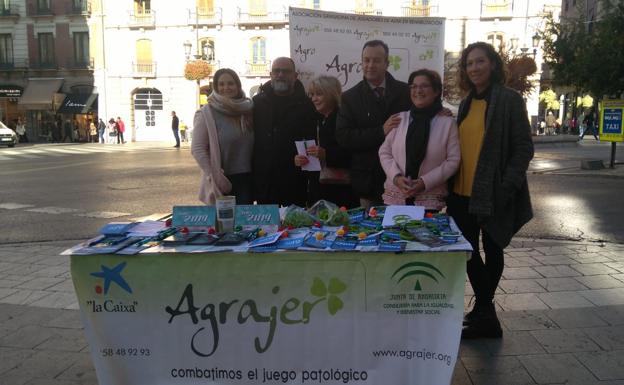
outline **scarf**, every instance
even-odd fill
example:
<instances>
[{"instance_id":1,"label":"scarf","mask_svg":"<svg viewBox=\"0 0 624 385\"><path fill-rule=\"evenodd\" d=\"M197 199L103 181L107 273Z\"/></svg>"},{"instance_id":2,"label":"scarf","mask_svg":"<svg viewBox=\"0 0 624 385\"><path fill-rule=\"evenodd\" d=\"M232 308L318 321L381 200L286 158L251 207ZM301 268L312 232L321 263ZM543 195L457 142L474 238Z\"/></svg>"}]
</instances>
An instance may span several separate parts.
<instances>
[{"instance_id":1,"label":"scarf","mask_svg":"<svg viewBox=\"0 0 624 385\"><path fill-rule=\"evenodd\" d=\"M424 108L418 108L413 105L410 110L411 121L408 127L406 138L406 170L405 175L411 177L412 180L417 180L420 167L425 157L430 133L430 126L432 118L442 109L441 99L437 99L431 106Z\"/></svg>"},{"instance_id":2,"label":"scarf","mask_svg":"<svg viewBox=\"0 0 624 385\"><path fill-rule=\"evenodd\" d=\"M246 97L244 93L241 98L234 99L223 96L213 91L208 98L208 102L211 107L227 116L235 119L240 117L240 129L244 132L251 130L252 123L251 120L253 104L252 100Z\"/></svg>"}]
</instances>

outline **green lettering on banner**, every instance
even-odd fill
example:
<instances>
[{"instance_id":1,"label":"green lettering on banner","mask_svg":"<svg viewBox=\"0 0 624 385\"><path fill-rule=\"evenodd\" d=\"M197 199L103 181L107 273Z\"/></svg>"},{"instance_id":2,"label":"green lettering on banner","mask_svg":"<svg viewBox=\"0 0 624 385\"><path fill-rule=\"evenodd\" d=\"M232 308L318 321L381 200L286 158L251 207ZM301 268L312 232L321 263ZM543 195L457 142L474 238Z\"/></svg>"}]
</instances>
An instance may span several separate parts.
<instances>
[{"instance_id":1,"label":"green lettering on banner","mask_svg":"<svg viewBox=\"0 0 624 385\"><path fill-rule=\"evenodd\" d=\"M254 339L254 347L257 353L264 353L269 349L273 341L278 325L278 321L285 325L308 324L311 319L311 314L316 305L327 300L327 309L330 315L334 315L345 306L338 295L344 292L348 288L342 281L336 278L330 278L328 286L317 276L313 281L310 291L317 299L311 302L305 301L292 297L288 299L279 306L271 306L267 314L262 314L255 300L249 299L242 302L237 311L236 322L240 325L246 324L250 319L257 324L268 324L268 330L266 338L263 342L259 336ZM165 306L165 310L170 316L168 321L170 325L176 317L188 315L193 324L198 324L202 321L209 321L211 335L205 336L206 327L202 326L191 336L191 351L201 357L209 357L217 351L220 339L219 325L226 324L229 320L227 316L229 310L241 301L237 299L228 302L209 303L202 308L198 317L197 313L200 309L195 304L192 284L187 284L175 309L170 306ZM288 317L286 315L293 314L301 307L300 318ZM274 286L271 292L276 296L280 291L280 286Z\"/></svg>"}]
</instances>

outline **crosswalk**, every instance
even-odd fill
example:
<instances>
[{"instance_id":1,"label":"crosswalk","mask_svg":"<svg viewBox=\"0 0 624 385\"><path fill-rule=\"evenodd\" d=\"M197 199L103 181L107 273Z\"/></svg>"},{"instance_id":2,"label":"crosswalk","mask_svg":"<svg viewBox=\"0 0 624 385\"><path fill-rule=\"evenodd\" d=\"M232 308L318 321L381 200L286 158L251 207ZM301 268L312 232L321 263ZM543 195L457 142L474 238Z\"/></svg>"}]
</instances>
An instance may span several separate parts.
<instances>
[{"instance_id":1,"label":"crosswalk","mask_svg":"<svg viewBox=\"0 0 624 385\"><path fill-rule=\"evenodd\" d=\"M87 143L81 144L67 143L69 144L36 144L32 146L28 146L11 148L0 148L0 161L34 159L38 159L52 157L61 157L73 155L85 155L103 153L135 152L158 151L179 151L178 149L172 148L170 144L161 142L157 143L153 142L142 143L127 143L122 145L112 144Z\"/></svg>"},{"instance_id":2,"label":"crosswalk","mask_svg":"<svg viewBox=\"0 0 624 385\"><path fill-rule=\"evenodd\" d=\"M132 213L109 211L86 211L79 209L63 207L49 206L38 207L32 204L19 203L13 202L0 202L0 213L5 210L33 212L33 213L57 215L62 214L91 218L110 219L122 217L127 217L132 215Z\"/></svg>"}]
</instances>

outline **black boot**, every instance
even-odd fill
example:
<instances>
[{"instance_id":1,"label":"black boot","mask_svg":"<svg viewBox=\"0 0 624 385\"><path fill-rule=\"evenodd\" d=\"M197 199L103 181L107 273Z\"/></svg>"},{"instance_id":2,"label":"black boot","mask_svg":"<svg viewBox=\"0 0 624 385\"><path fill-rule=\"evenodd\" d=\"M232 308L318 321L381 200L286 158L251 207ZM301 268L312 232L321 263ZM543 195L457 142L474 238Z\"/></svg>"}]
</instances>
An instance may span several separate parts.
<instances>
[{"instance_id":1,"label":"black boot","mask_svg":"<svg viewBox=\"0 0 624 385\"><path fill-rule=\"evenodd\" d=\"M496 314L495 308L493 303L490 303L484 306L476 307L466 316L471 315L470 319L466 327L463 328L461 338L464 339L489 338L502 338L502 329Z\"/></svg>"},{"instance_id":2,"label":"black boot","mask_svg":"<svg viewBox=\"0 0 624 385\"><path fill-rule=\"evenodd\" d=\"M467 326L474 322L481 317L483 308L485 307L487 303L484 304L481 300L481 302L477 300L474 304L472 310L465 314L463 320L463 326Z\"/></svg>"}]
</instances>

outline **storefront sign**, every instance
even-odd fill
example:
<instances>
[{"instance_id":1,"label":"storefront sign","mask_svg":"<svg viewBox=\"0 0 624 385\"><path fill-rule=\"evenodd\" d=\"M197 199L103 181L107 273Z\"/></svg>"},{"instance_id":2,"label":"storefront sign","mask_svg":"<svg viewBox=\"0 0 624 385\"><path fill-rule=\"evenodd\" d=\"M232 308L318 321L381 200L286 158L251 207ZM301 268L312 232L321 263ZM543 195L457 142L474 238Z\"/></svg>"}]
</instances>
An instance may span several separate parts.
<instances>
[{"instance_id":1,"label":"storefront sign","mask_svg":"<svg viewBox=\"0 0 624 385\"><path fill-rule=\"evenodd\" d=\"M431 68L443 76L445 23L444 18L426 17L388 17L339 13L291 7L289 16L290 50L291 57L295 62L299 79L306 85L313 78L320 75L336 76L342 83L343 90L347 90L362 80L361 54L364 43L370 40L383 40L389 47L389 71L397 80L406 81L411 71L422 68Z\"/></svg>"},{"instance_id":2,"label":"storefront sign","mask_svg":"<svg viewBox=\"0 0 624 385\"><path fill-rule=\"evenodd\" d=\"M412 253L285 253L261 254L244 253L107 255L71 256L71 271L99 384L160 384L169 383L246 384L397 384L450 384L458 353L464 302L466 252Z\"/></svg>"},{"instance_id":3,"label":"storefront sign","mask_svg":"<svg viewBox=\"0 0 624 385\"><path fill-rule=\"evenodd\" d=\"M0 97L11 98L17 98L21 97L23 92L23 88L22 87L14 86L0 86Z\"/></svg>"},{"instance_id":4,"label":"storefront sign","mask_svg":"<svg viewBox=\"0 0 624 385\"><path fill-rule=\"evenodd\" d=\"M600 103L600 140L604 141L619 142L624 141L623 123L624 107L624 100L605 100Z\"/></svg>"}]
</instances>

